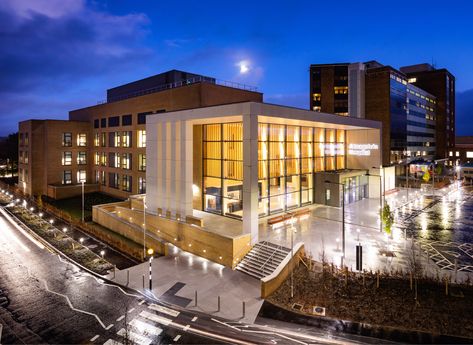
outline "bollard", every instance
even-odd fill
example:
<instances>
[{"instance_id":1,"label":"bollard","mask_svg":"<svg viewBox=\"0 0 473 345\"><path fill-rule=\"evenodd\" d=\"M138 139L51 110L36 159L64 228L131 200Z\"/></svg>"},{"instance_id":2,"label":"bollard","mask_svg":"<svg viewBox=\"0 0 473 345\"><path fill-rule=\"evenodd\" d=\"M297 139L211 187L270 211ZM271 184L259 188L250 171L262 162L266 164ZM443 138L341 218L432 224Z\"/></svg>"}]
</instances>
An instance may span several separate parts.
<instances>
[{"instance_id":1,"label":"bollard","mask_svg":"<svg viewBox=\"0 0 473 345\"><path fill-rule=\"evenodd\" d=\"M142 275L142 278L143 290L145 289L145 275Z\"/></svg>"},{"instance_id":2,"label":"bollard","mask_svg":"<svg viewBox=\"0 0 473 345\"><path fill-rule=\"evenodd\" d=\"M220 312L220 296L218 296L218 307L217 312Z\"/></svg>"},{"instance_id":3,"label":"bollard","mask_svg":"<svg viewBox=\"0 0 473 345\"><path fill-rule=\"evenodd\" d=\"M113 279L115 279L116 275L116 267L114 264L113 271Z\"/></svg>"},{"instance_id":4,"label":"bollard","mask_svg":"<svg viewBox=\"0 0 473 345\"><path fill-rule=\"evenodd\" d=\"M246 305L245 301L242 301L242 318L245 318L246 310Z\"/></svg>"},{"instance_id":5,"label":"bollard","mask_svg":"<svg viewBox=\"0 0 473 345\"><path fill-rule=\"evenodd\" d=\"M129 284L129 270L127 270L127 281L126 286L130 285Z\"/></svg>"},{"instance_id":6,"label":"bollard","mask_svg":"<svg viewBox=\"0 0 473 345\"><path fill-rule=\"evenodd\" d=\"M195 290L195 307L197 307L198 303L198 297L197 290Z\"/></svg>"}]
</instances>

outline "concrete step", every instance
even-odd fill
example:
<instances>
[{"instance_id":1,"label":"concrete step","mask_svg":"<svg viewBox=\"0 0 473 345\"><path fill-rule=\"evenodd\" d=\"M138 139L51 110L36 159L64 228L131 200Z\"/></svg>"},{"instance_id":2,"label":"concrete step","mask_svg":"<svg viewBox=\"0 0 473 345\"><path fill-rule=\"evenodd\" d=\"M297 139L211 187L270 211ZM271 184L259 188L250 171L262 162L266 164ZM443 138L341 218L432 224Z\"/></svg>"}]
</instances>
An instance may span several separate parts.
<instances>
[{"instance_id":1,"label":"concrete step","mask_svg":"<svg viewBox=\"0 0 473 345\"><path fill-rule=\"evenodd\" d=\"M254 268L259 270L264 267L266 269L273 271L276 269L277 265L271 264L269 262L265 264L264 262L258 261L252 259L248 259L244 258L240 263L241 264L247 265Z\"/></svg>"},{"instance_id":2,"label":"concrete step","mask_svg":"<svg viewBox=\"0 0 473 345\"><path fill-rule=\"evenodd\" d=\"M265 264L272 267L273 269L277 269L276 268L282 260L278 260L274 259L269 261L269 257L261 257L253 253L249 253L242 261L244 261L244 260L253 262L259 264L260 266Z\"/></svg>"}]
</instances>

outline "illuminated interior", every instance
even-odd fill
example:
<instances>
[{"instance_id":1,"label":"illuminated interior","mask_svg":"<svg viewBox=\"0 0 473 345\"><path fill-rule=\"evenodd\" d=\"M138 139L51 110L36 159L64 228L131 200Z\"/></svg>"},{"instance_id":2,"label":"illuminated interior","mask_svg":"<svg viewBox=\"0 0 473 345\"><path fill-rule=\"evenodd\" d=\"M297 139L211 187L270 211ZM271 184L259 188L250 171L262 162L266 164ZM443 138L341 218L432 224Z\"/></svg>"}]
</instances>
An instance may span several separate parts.
<instances>
[{"instance_id":1,"label":"illuminated interior","mask_svg":"<svg viewBox=\"0 0 473 345\"><path fill-rule=\"evenodd\" d=\"M260 217L280 212L314 203L314 173L321 171L329 171L345 169L345 130L341 130L265 123L258 123L258 201ZM243 208L243 122L215 124L203 125L202 148L203 170L202 203L205 211L238 218L242 218Z\"/></svg>"}]
</instances>

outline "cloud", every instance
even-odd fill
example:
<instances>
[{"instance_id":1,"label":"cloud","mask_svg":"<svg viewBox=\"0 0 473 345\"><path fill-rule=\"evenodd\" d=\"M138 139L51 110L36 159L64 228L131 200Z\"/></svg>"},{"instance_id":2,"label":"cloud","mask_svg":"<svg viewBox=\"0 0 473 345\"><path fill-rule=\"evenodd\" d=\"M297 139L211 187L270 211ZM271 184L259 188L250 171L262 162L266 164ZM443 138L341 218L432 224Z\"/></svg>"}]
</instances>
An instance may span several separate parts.
<instances>
[{"instance_id":1,"label":"cloud","mask_svg":"<svg viewBox=\"0 0 473 345\"><path fill-rule=\"evenodd\" d=\"M145 47L143 42L149 33L150 21L146 15L139 13L116 15L86 7L84 0L1 0L0 7L0 67L2 74L0 81L0 94L3 104L3 114L15 114L21 106L24 114L29 113L30 118L36 116L35 109L30 102L17 104L13 102L19 95L32 94L42 97L42 107L51 104L51 114L57 109L65 110L62 106L58 108L54 98L63 97L72 97L73 91L79 88L87 88L94 91L98 80L129 71L136 71L154 56L154 51ZM10 110L5 105L11 105Z\"/></svg>"}]
</instances>

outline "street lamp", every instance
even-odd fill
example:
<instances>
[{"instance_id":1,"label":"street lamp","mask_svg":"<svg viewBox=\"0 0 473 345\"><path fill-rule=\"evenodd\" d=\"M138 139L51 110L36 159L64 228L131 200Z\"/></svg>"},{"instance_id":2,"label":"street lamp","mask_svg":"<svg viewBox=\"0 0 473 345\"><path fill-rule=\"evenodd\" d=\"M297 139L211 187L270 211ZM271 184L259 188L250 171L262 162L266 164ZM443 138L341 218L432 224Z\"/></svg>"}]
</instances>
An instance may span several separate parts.
<instances>
[{"instance_id":1,"label":"street lamp","mask_svg":"<svg viewBox=\"0 0 473 345\"><path fill-rule=\"evenodd\" d=\"M333 182L326 180L325 183L328 184L334 184L342 187L342 251L341 266L343 267L345 255L345 185L342 183L337 182Z\"/></svg>"},{"instance_id":2,"label":"street lamp","mask_svg":"<svg viewBox=\"0 0 473 345\"><path fill-rule=\"evenodd\" d=\"M103 258L105 253L105 252L106 251L102 250L100 252L101 257Z\"/></svg>"},{"instance_id":3,"label":"street lamp","mask_svg":"<svg viewBox=\"0 0 473 345\"><path fill-rule=\"evenodd\" d=\"M81 237L79 240L82 245L84 241L84 238Z\"/></svg>"},{"instance_id":4,"label":"street lamp","mask_svg":"<svg viewBox=\"0 0 473 345\"><path fill-rule=\"evenodd\" d=\"M294 225L294 217L293 213L289 212L286 212L287 215L288 213L291 217L291 230L290 228L291 236L291 267L292 265L291 272L291 298L295 297L294 296L294 281L293 276L294 264L293 260L294 256L294 251L293 234L295 230Z\"/></svg>"},{"instance_id":5,"label":"street lamp","mask_svg":"<svg viewBox=\"0 0 473 345\"><path fill-rule=\"evenodd\" d=\"M143 258L147 257L146 256L146 242L145 244L146 238L145 239L146 233L146 211L147 207L146 202L146 194L143 199L143 205L144 205L143 209L144 213L143 230Z\"/></svg>"},{"instance_id":6,"label":"street lamp","mask_svg":"<svg viewBox=\"0 0 473 345\"><path fill-rule=\"evenodd\" d=\"M82 191L82 218L81 218L83 223L84 221L84 186L85 180L83 179L81 179Z\"/></svg>"}]
</instances>

